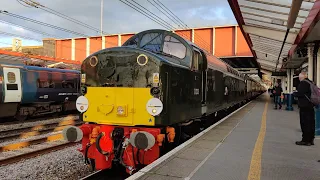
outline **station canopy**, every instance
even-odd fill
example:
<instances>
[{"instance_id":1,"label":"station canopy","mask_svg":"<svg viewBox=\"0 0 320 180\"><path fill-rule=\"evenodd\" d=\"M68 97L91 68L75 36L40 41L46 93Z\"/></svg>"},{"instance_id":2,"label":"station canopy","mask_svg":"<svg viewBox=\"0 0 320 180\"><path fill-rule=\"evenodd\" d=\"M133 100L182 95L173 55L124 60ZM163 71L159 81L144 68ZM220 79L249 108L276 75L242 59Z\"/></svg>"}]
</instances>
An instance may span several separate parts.
<instances>
[{"instance_id":1,"label":"station canopy","mask_svg":"<svg viewBox=\"0 0 320 180\"><path fill-rule=\"evenodd\" d=\"M294 42L303 24L308 16L310 9L313 7L315 0L303 0L301 6L296 5L299 0L233 0L228 0L240 27L243 32L248 43L257 59L257 60L260 65L261 69L269 71L280 71L283 63L287 61L288 53ZM294 12L299 12L292 28L287 28L288 22ZM300 66L301 62L293 62L292 66ZM295 4L293 8L291 15L290 12L291 6ZM282 45L283 47L281 54L278 60ZM283 44L286 34L288 32L284 45ZM293 10L297 7L301 9Z\"/></svg>"}]
</instances>

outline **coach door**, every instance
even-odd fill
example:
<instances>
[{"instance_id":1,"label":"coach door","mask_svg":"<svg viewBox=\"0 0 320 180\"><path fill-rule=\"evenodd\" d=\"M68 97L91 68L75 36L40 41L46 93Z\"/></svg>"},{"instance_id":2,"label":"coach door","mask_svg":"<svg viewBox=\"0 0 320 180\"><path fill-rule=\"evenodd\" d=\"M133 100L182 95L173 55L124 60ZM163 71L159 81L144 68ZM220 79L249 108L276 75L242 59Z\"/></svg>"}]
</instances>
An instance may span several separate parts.
<instances>
[{"instance_id":1,"label":"coach door","mask_svg":"<svg viewBox=\"0 0 320 180\"><path fill-rule=\"evenodd\" d=\"M3 67L4 81L4 96L5 94L4 100L5 104L7 102L21 102L22 91L21 88L21 82L20 69L18 68L13 68Z\"/></svg>"}]
</instances>

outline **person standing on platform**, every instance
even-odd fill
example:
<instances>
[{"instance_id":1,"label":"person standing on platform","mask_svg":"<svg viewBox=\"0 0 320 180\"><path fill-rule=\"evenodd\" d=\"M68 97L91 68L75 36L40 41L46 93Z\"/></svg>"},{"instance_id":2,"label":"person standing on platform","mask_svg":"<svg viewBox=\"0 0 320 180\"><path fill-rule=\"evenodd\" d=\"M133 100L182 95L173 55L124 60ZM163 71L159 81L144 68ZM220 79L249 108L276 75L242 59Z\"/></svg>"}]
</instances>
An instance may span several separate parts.
<instances>
[{"instance_id":1,"label":"person standing on platform","mask_svg":"<svg viewBox=\"0 0 320 180\"><path fill-rule=\"evenodd\" d=\"M315 118L314 105L312 104L310 100L311 96L311 91L310 84L308 83L313 83L312 81L307 78L307 73L302 71L299 75L299 77L300 83L297 90L293 95L297 97L298 97L298 103L300 119L300 123L302 134L302 140L296 142L296 145L303 145L307 146L314 145L315 131Z\"/></svg>"},{"instance_id":2,"label":"person standing on platform","mask_svg":"<svg viewBox=\"0 0 320 180\"><path fill-rule=\"evenodd\" d=\"M274 110L275 109L278 109L278 105L279 105L279 109L283 108L282 107L281 100L280 96L281 97L282 92L283 92L280 84L278 83L276 83L274 90L275 106Z\"/></svg>"}]
</instances>

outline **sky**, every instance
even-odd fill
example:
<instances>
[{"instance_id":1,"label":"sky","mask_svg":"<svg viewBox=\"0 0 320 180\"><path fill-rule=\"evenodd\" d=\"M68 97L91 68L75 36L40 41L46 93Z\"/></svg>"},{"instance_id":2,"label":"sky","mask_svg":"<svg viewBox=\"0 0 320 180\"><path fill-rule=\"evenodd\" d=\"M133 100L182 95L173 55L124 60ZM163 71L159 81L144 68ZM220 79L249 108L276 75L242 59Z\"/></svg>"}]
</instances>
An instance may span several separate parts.
<instances>
[{"instance_id":1,"label":"sky","mask_svg":"<svg viewBox=\"0 0 320 180\"><path fill-rule=\"evenodd\" d=\"M0 7L0 11L7 11L13 14L29 18L74 31L78 33L90 36L100 35L100 16L101 0L36 0L46 7L73 18L98 29L97 31L79 25L48 12L42 9L22 5L16 0L0 0L0 4L6 4ZM190 27L201 27L227 25L235 25L237 23L227 1L228 0L159 0L186 24ZM164 28L118 0L104 0L103 21L103 31L107 34L129 33L138 32L149 29L157 28L164 29ZM0 13L0 47L6 47L11 46L13 36L4 35L3 32L31 38L27 39L22 38L22 46L31 45L41 45L41 39L50 37L62 39L63 38L82 37L79 35L65 32L33 23L17 18ZM137 2L175 27L178 26L169 19L151 4L154 0L127 0ZM51 36L41 34L29 31L25 28L13 26L2 21L13 23L47 33Z\"/></svg>"}]
</instances>

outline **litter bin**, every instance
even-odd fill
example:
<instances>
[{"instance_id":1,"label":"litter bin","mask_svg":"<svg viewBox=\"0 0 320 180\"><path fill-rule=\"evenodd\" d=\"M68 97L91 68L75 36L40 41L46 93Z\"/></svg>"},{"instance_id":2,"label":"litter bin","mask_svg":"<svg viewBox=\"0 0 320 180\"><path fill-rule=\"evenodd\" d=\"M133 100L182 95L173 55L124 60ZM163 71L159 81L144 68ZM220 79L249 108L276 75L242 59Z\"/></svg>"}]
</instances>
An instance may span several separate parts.
<instances>
[{"instance_id":1,"label":"litter bin","mask_svg":"<svg viewBox=\"0 0 320 180\"><path fill-rule=\"evenodd\" d=\"M315 118L316 122L315 125L316 123L315 131L315 135L318 136L320 135L320 106L319 106L315 108Z\"/></svg>"},{"instance_id":2,"label":"litter bin","mask_svg":"<svg viewBox=\"0 0 320 180\"><path fill-rule=\"evenodd\" d=\"M289 94L286 94L286 103L287 105L286 110L291 111L293 111L292 100L293 102L293 96L290 92Z\"/></svg>"}]
</instances>

